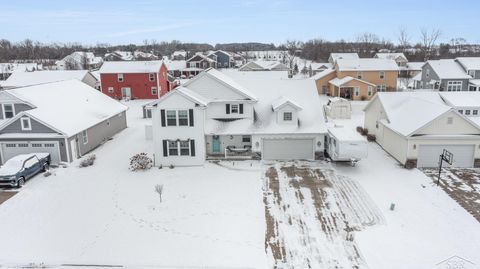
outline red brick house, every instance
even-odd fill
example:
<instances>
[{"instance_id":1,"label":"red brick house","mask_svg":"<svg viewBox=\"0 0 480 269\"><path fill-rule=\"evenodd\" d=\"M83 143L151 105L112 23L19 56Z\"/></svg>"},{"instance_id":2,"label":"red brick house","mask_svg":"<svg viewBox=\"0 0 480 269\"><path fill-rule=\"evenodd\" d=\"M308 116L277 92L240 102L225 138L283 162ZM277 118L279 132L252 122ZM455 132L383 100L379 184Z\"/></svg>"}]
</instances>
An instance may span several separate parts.
<instances>
[{"instance_id":1,"label":"red brick house","mask_svg":"<svg viewBox=\"0 0 480 269\"><path fill-rule=\"evenodd\" d=\"M110 61L103 64L99 71L101 83L101 91L105 94L116 99L157 99L167 93L170 89L168 78L166 65L161 61Z\"/></svg>"}]
</instances>

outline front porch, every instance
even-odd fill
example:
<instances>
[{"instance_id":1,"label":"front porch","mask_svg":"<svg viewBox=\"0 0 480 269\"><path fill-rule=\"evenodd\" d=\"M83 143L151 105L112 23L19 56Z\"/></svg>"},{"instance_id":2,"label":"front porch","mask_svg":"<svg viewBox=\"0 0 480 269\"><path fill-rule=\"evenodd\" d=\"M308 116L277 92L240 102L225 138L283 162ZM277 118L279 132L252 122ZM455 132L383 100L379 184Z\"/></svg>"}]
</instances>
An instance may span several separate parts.
<instances>
[{"instance_id":1,"label":"front porch","mask_svg":"<svg viewBox=\"0 0 480 269\"><path fill-rule=\"evenodd\" d=\"M339 86L341 87L333 86L333 91L334 89L332 96L334 97L338 97L343 98L349 100L353 100L353 96L355 88L356 87L347 87Z\"/></svg>"},{"instance_id":2,"label":"front porch","mask_svg":"<svg viewBox=\"0 0 480 269\"><path fill-rule=\"evenodd\" d=\"M256 155L252 151L252 140L251 135L206 135L205 139L206 143L206 156L208 160L229 159L233 160L238 159L254 159Z\"/></svg>"}]
</instances>

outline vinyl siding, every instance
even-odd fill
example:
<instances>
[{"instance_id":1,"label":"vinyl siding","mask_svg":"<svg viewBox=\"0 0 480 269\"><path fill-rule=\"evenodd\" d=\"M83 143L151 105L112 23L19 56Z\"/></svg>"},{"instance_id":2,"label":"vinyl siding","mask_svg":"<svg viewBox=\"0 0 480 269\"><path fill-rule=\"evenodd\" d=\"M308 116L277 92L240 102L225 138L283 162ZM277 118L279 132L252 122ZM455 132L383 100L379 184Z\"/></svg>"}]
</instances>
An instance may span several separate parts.
<instances>
[{"instance_id":1,"label":"vinyl siding","mask_svg":"<svg viewBox=\"0 0 480 269\"><path fill-rule=\"evenodd\" d=\"M57 131L53 130L49 127L31 118L30 117L31 126L31 130L22 130L21 125L21 118L18 119L8 124L4 129L0 131L0 133L58 133Z\"/></svg>"}]
</instances>

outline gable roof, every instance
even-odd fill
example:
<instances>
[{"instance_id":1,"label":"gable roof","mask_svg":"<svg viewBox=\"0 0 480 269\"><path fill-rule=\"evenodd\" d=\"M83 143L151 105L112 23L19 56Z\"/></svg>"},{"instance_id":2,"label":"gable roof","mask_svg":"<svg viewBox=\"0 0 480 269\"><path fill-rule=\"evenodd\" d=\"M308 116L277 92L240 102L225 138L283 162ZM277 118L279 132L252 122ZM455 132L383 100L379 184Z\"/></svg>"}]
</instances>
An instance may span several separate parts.
<instances>
[{"instance_id":1,"label":"gable roof","mask_svg":"<svg viewBox=\"0 0 480 269\"><path fill-rule=\"evenodd\" d=\"M447 104L453 107L480 107L480 92L473 92L467 91L469 92L438 92L438 93L445 102Z\"/></svg>"},{"instance_id":2,"label":"gable roof","mask_svg":"<svg viewBox=\"0 0 480 269\"><path fill-rule=\"evenodd\" d=\"M377 58L383 59L387 59L398 60L396 59L401 58L407 61L409 61L403 53L376 53L374 57Z\"/></svg>"},{"instance_id":3,"label":"gable roof","mask_svg":"<svg viewBox=\"0 0 480 269\"><path fill-rule=\"evenodd\" d=\"M355 59L359 59L359 57L357 53L331 53L329 57L333 62L335 62L340 59L349 59L353 60Z\"/></svg>"},{"instance_id":4,"label":"gable roof","mask_svg":"<svg viewBox=\"0 0 480 269\"><path fill-rule=\"evenodd\" d=\"M8 93L34 106L33 109L22 112L23 114L31 116L36 119L57 130L69 137L79 133L126 110L126 106L91 87L77 80L63 81L33 86L7 90Z\"/></svg>"},{"instance_id":5,"label":"gable roof","mask_svg":"<svg viewBox=\"0 0 480 269\"><path fill-rule=\"evenodd\" d=\"M247 68L254 70L256 70L260 71L264 70L264 67L260 65L255 62L251 61L246 63L240 67L239 68L240 71L242 71Z\"/></svg>"},{"instance_id":6,"label":"gable roof","mask_svg":"<svg viewBox=\"0 0 480 269\"><path fill-rule=\"evenodd\" d=\"M443 59L439 60L431 60L427 61L427 62L440 79L469 79L471 78L460 65L459 63L452 59Z\"/></svg>"},{"instance_id":7,"label":"gable roof","mask_svg":"<svg viewBox=\"0 0 480 269\"><path fill-rule=\"evenodd\" d=\"M437 92L378 92L370 102L371 103L377 100L381 102L387 117L388 121L383 121L384 125L396 132L404 136L409 136L424 126L445 113L454 110L445 104ZM369 107L367 106L365 110Z\"/></svg>"},{"instance_id":8,"label":"gable roof","mask_svg":"<svg viewBox=\"0 0 480 269\"><path fill-rule=\"evenodd\" d=\"M99 69L100 74L131 73L158 73L164 61L108 61L103 63L102 67Z\"/></svg>"},{"instance_id":9,"label":"gable roof","mask_svg":"<svg viewBox=\"0 0 480 269\"><path fill-rule=\"evenodd\" d=\"M244 97L253 101L257 100L255 96L252 94L246 89L235 81L230 77L219 71L213 68L208 68L196 76L192 79L191 79L182 85L187 88L189 87L187 86L199 80L204 78L203 77L207 76L225 85L231 89L244 96Z\"/></svg>"},{"instance_id":10,"label":"gable roof","mask_svg":"<svg viewBox=\"0 0 480 269\"><path fill-rule=\"evenodd\" d=\"M216 61L200 53L197 53L190 58L185 61L189 62L198 57L202 59L200 60L205 60L209 62L214 62Z\"/></svg>"},{"instance_id":11,"label":"gable roof","mask_svg":"<svg viewBox=\"0 0 480 269\"><path fill-rule=\"evenodd\" d=\"M465 70L480 70L480 57L457 57L456 60Z\"/></svg>"},{"instance_id":12,"label":"gable roof","mask_svg":"<svg viewBox=\"0 0 480 269\"><path fill-rule=\"evenodd\" d=\"M293 107L297 110L301 110L303 108L295 102L284 96L282 96L272 102L272 107L274 111L276 111L281 108L285 106L285 105L289 105Z\"/></svg>"},{"instance_id":13,"label":"gable roof","mask_svg":"<svg viewBox=\"0 0 480 269\"><path fill-rule=\"evenodd\" d=\"M339 87L351 81L355 80L365 84L366 84L377 87L376 86L376 85L372 83L359 79L351 77L352 76L346 76L346 77L339 79L341 78L335 78L329 81L329 83L337 87Z\"/></svg>"},{"instance_id":14,"label":"gable roof","mask_svg":"<svg viewBox=\"0 0 480 269\"><path fill-rule=\"evenodd\" d=\"M421 71L423 66L424 64L425 66L425 62L408 62L407 64L407 68L408 70Z\"/></svg>"},{"instance_id":15,"label":"gable roof","mask_svg":"<svg viewBox=\"0 0 480 269\"><path fill-rule=\"evenodd\" d=\"M390 59L368 58L364 58L360 59L339 59L336 61L339 71L397 71L399 70L398 66L395 61Z\"/></svg>"},{"instance_id":16,"label":"gable roof","mask_svg":"<svg viewBox=\"0 0 480 269\"><path fill-rule=\"evenodd\" d=\"M50 71L45 71L23 72L14 72L6 81L2 83L2 87L8 88L13 87L22 87L35 85L54 82L76 79L80 81L84 79L90 71L86 70L52 70Z\"/></svg>"},{"instance_id":17,"label":"gable roof","mask_svg":"<svg viewBox=\"0 0 480 269\"><path fill-rule=\"evenodd\" d=\"M333 69L326 69L318 73L312 77L315 80L317 80L322 78L326 76L335 72L337 70Z\"/></svg>"}]
</instances>

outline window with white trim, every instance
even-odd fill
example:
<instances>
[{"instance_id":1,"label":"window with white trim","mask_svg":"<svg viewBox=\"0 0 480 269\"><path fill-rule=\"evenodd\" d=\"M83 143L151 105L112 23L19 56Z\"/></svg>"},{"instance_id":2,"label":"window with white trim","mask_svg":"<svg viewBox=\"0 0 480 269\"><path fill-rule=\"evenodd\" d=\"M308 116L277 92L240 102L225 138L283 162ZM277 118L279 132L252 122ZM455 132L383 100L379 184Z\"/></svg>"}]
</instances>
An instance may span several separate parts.
<instances>
[{"instance_id":1,"label":"window with white trim","mask_svg":"<svg viewBox=\"0 0 480 269\"><path fill-rule=\"evenodd\" d=\"M385 72L384 71L380 71L379 73L379 77L380 79L384 79L385 77Z\"/></svg>"},{"instance_id":2,"label":"window with white trim","mask_svg":"<svg viewBox=\"0 0 480 269\"><path fill-rule=\"evenodd\" d=\"M13 118L15 115L14 105L12 104L3 104L3 113L4 119L6 119Z\"/></svg>"},{"instance_id":3,"label":"window with white trim","mask_svg":"<svg viewBox=\"0 0 480 269\"><path fill-rule=\"evenodd\" d=\"M155 87L151 87L151 94L155 96L158 94L157 88Z\"/></svg>"},{"instance_id":4,"label":"window with white trim","mask_svg":"<svg viewBox=\"0 0 480 269\"><path fill-rule=\"evenodd\" d=\"M472 113L475 117L476 116L478 115L478 110L473 110Z\"/></svg>"},{"instance_id":5,"label":"window with white trim","mask_svg":"<svg viewBox=\"0 0 480 269\"><path fill-rule=\"evenodd\" d=\"M386 86L384 85L378 85L377 88L377 92L385 92L386 90Z\"/></svg>"},{"instance_id":6,"label":"window with white trim","mask_svg":"<svg viewBox=\"0 0 480 269\"><path fill-rule=\"evenodd\" d=\"M471 77L472 75L472 78L475 78L475 72L476 74L475 70L469 70L468 73Z\"/></svg>"},{"instance_id":7,"label":"window with white trim","mask_svg":"<svg viewBox=\"0 0 480 269\"><path fill-rule=\"evenodd\" d=\"M83 144L87 144L88 142L88 135L87 130L83 130L85 131L82 131L82 140Z\"/></svg>"},{"instance_id":8,"label":"window with white trim","mask_svg":"<svg viewBox=\"0 0 480 269\"><path fill-rule=\"evenodd\" d=\"M250 143L251 141L251 136L242 136L242 142L245 143Z\"/></svg>"},{"instance_id":9,"label":"window with white trim","mask_svg":"<svg viewBox=\"0 0 480 269\"><path fill-rule=\"evenodd\" d=\"M44 144L44 147L55 147L55 144L51 143L48 143Z\"/></svg>"},{"instance_id":10,"label":"window with white trim","mask_svg":"<svg viewBox=\"0 0 480 269\"><path fill-rule=\"evenodd\" d=\"M108 91L109 93L113 93L114 92L114 88L112 87L108 87Z\"/></svg>"},{"instance_id":11,"label":"window with white trim","mask_svg":"<svg viewBox=\"0 0 480 269\"><path fill-rule=\"evenodd\" d=\"M453 124L453 117L448 117L447 120L447 124Z\"/></svg>"},{"instance_id":12,"label":"window with white trim","mask_svg":"<svg viewBox=\"0 0 480 269\"><path fill-rule=\"evenodd\" d=\"M32 130L31 126L31 122L30 118L26 117L23 117L19 120L21 120L21 129L24 130Z\"/></svg>"},{"instance_id":13,"label":"window with white trim","mask_svg":"<svg viewBox=\"0 0 480 269\"><path fill-rule=\"evenodd\" d=\"M123 82L124 80L123 74L117 74L117 78L118 82Z\"/></svg>"},{"instance_id":14,"label":"window with white trim","mask_svg":"<svg viewBox=\"0 0 480 269\"><path fill-rule=\"evenodd\" d=\"M21 147L25 148L28 147L28 143L19 143L18 146Z\"/></svg>"},{"instance_id":15,"label":"window with white trim","mask_svg":"<svg viewBox=\"0 0 480 269\"><path fill-rule=\"evenodd\" d=\"M234 114L238 114L239 112L239 105L237 104L233 104L229 107L231 107L231 113Z\"/></svg>"},{"instance_id":16,"label":"window with white trim","mask_svg":"<svg viewBox=\"0 0 480 269\"><path fill-rule=\"evenodd\" d=\"M190 145L189 141L179 141L180 153L181 156L190 156Z\"/></svg>"},{"instance_id":17,"label":"window with white trim","mask_svg":"<svg viewBox=\"0 0 480 269\"><path fill-rule=\"evenodd\" d=\"M471 114L471 110L465 110L465 115L470 115Z\"/></svg>"},{"instance_id":18,"label":"window with white trim","mask_svg":"<svg viewBox=\"0 0 480 269\"><path fill-rule=\"evenodd\" d=\"M178 110L178 126L188 126L189 124L189 119L188 110Z\"/></svg>"},{"instance_id":19,"label":"window with white trim","mask_svg":"<svg viewBox=\"0 0 480 269\"><path fill-rule=\"evenodd\" d=\"M155 73L149 73L149 81L155 81Z\"/></svg>"},{"instance_id":20,"label":"window with white trim","mask_svg":"<svg viewBox=\"0 0 480 269\"><path fill-rule=\"evenodd\" d=\"M363 72L359 71L358 73L357 71L357 79L363 79Z\"/></svg>"},{"instance_id":21,"label":"window with white trim","mask_svg":"<svg viewBox=\"0 0 480 269\"><path fill-rule=\"evenodd\" d=\"M360 89L357 87L355 87L354 90L354 95L358 97L360 93Z\"/></svg>"},{"instance_id":22,"label":"window with white trim","mask_svg":"<svg viewBox=\"0 0 480 269\"><path fill-rule=\"evenodd\" d=\"M177 141L169 141L168 144L168 150L169 156L178 156L178 145Z\"/></svg>"},{"instance_id":23,"label":"window with white trim","mask_svg":"<svg viewBox=\"0 0 480 269\"><path fill-rule=\"evenodd\" d=\"M32 147L42 147L42 144L40 143L32 143Z\"/></svg>"},{"instance_id":24,"label":"window with white trim","mask_svg":"<svg viewBox=\"0 0 480 269\"><path fill-rule=\"evenodd\" d=\"M12 143L10 143L6 144L7 149L8 148L11 148L16 147L16 144Z\"/></svg>"},{"instance_id":25,"label":"window with white trim","mask_svg":"<svg viewBox=\"0 0 480 269\"><path fill-rule=\"evenodd\" d=\"M372 86L368 86L367 94L368 96L372 96L373 92L373 87Z\"/></svg>"},{"instance_id":26,"label":"window with white trim","mask_svg":"<svg viewBox=\"0 0 480 269\"><path fill-rule=\"evenodd\" d=\"M167 110L166 112L167 126L176 126L177 124L177 114L175 110Z\"/></svg>"},{"instance_id":27,"label":"window with white trim","mask_svg":"<svg viewBox=\"0 0 480 269\"><path fill-rule=\"evenodd\" d=\"M292 112L284 112L283 115L283 120L286 121L292 121L293 117L293 116Z\"/></svg>"},{"instance_id":28,"label":"window with white trim","mask_svg":"<svg viewBox=\"0 0 480 269\"><path fill-rule=\"evenodd\" d=\"M447 91L461 91L462 89L462 83L463 85L462 81L448 81L447 86Z\"/></svg>"},{"instance_id":29,"label":"window with white trim","mask_svg":"<svg viewBox=\"0 0 480 269\"><path fill-rule=\"evenodd\" d=\"M462 114L465 112L462 110L458 110L459 113Z\"/></svg>"}]
</instances>

